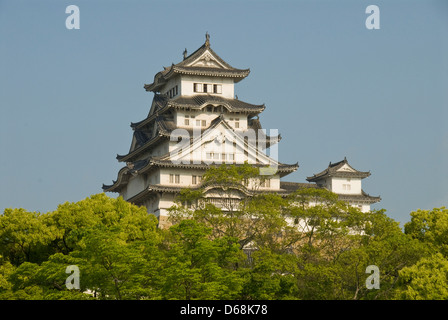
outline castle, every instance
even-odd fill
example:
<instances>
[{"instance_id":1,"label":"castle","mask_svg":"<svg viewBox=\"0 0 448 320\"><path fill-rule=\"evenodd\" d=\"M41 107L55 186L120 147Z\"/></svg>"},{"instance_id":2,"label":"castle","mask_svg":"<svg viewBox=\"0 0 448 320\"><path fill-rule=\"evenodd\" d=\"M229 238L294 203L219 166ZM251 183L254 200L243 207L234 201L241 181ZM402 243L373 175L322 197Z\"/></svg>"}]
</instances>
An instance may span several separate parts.
<instances>
[{"instance_id":1,"label":"castle","mask_svg":"<svg viewBox=\"0 0 448 320\"><path fill-rule=\"evenodd\" d=\"M257 186L257 192L273 192L285 196L300 188L324 188L338 194L339 198L364 211L370 211L370 205L380 201L380 197L373 197L363 191L361 183L371 173L355 170L346 159L329 165L325 170L307 178L308 183L286 182L282 178L298 169L298 164L285 164L278 161L277 150L281 137L274 129L274 134L268 136L260 124L259 115L265 109L265 105L256 105L242 101L235 97L234 86L249 75L250 69L235 69L214 52L210 46L210 37L206 33L206 41L202 46L188 56L185 49L182 61L165 68L154 76L153 83L144 85L146 91L155 93L148 116L144 120L131 124L133 135L129 152L124 155L117 155L117 160L126 164L119 172L112 185L103 185L104 192L116 192L129 202L146 207L148 212L158 216L160 227L167 224L168 210L174 203L176 194L183 188L195 189L202 187L202 176L211 165L229 164L240 165L246 162L259 168L262 177ZM220 206L224 200L220 198L219 186L209 185L204 189L206 197L215 205ZM243 190L235 190L234 201L249 195ZM270 149L269 156L265 153L266 149Z\"/></svg>"}]
</instances>

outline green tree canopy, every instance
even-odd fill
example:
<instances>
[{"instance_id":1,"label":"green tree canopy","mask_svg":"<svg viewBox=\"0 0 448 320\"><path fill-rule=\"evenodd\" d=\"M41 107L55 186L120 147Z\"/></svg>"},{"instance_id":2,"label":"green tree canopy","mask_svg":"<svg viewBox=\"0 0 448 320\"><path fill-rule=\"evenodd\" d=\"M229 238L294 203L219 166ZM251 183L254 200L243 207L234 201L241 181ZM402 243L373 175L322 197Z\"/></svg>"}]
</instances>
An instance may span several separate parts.
<instances>
[{"instance_id":1,"label":"green tree canopy","mask_svg":"<svg viewBox=\"0 0 448 320\"><path fill-rule=\"evenodd\" d=\"M74 203L62 203L55 211L43 214L19 209L7 209L0 217L0 299L133 299L401 299L447 299L448 263L448 211L445 207L413 212L403 231L397 222L386 215L385 210L364 212L340 200L336 194L317 188L302 188L288 196L264 191L258 184L267 176L260 176L259 170L246 164L240 167L222 165L208 170L201 189L184 189L179 193L176 205L169 209L172 226L160 230L156 216L147 213L146 208L133 205L119 197L114 199L100 193ZM366 287L366 268L369 264L379 267L379 290ZM78 266L80 273L80 288L68 289L66 285L68 266ZM221 198L222 202L213 201L211 196Z\"/></svg>"},{"instance_id":2,"label":"green tree canopy","mask_svg":"<svg viewBox=\"0 0 448 320\"><path fill-rule=\"evenodd\" d=\"M404 228L406 234L408 234L414 238L419 240L430 246L433 250L441 252L446 257L448 257L448 209L443 207L439 208L435 208L431 210L418 210L411 213L411 221L405 224Z\"/></svg>"}]
</instances>

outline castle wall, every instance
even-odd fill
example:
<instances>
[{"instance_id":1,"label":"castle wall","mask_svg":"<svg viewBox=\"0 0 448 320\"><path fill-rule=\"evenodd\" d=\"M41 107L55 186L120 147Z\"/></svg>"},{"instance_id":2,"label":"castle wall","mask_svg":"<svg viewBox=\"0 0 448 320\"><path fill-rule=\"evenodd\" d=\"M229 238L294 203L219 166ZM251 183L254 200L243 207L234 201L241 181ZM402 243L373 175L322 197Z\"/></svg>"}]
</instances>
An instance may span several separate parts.
<instances>
[{"instance_id":1,"label":"castle wall","mask_svg":"<svg viewBox=\"0 0 448 320\"><path fill-rule=\"evenodd\" d=\"M194 83L207 84L220 84L222 89L221 90L222 93L215 95L219 95L225 98L234 99L234 83L233 79L225 78L208 77L198 76L183 75L181 82L181 95L188 96L200 94L202 93L194 92Z\"/></svg>"},{"instance_id":2,"label":"castle wall","mask_svg":"<svg viewBox=\"0 0 448 320\"><path fill-rule=\"evenodd\" d=\"M361 194L361 179L357 178L332 178L332 186L331 191L335 193L342 194Z\"/></svg>"}]
</instances>

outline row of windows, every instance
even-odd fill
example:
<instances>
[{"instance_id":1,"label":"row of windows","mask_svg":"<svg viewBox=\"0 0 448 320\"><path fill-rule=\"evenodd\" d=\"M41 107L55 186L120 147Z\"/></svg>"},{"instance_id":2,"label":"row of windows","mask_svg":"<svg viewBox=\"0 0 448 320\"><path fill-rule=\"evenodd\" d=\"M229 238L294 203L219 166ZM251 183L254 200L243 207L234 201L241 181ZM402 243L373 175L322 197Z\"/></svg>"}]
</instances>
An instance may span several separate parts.
<instances>
[{"instance_id":1,"label":"row of windows","mask_svg":"<svg viewBox=\"0 0 448 320\"><path fill-rule=\"evenodd\" d=\"M235 118L235 119L233 118L228 119L231 121L235 121L234 123L234 127L237 128L239 128L239 118Z\"/></svg>"},{"instance_id":2,"label":"row of windows","mask_svg":"<svg viewBox=\"0 0 448 320\"><path fill-rule=\"evenodd\" d=\"M174 184L180 184L180 175L178 174L170 174L169 177L169 183ZM194 185L199 184L202 182L202 176L198 175L192 175L191 177L192 179L190 183ZM264 187L268 188L271 187L271 179L265 179L260 183L260 187ZM243 183L246 186L248 186L249 182L248 180L244 180ZM234 156L233 154L228 154L227 155ZM226 155L226 154L221 154L222 155Z\"/></svg>"},{"instance_id":3,"label":"row of windows","mask_svg":"<svg viewBox=\"0 0 448 320\"><path fill-rule=\"evenodd\" d=\"M194 92L203 93L210 93L221 94L222 92L222 85L218 84L214 84L198 83L194 83L193 86L193 90Z\"/></svg>"},{"instance_id":4,"label":"row of windows","mask_svg":"<svg viewBox=\"0 0 448 320\"><path fill-rule=\"evenodd\" d=\"M206 120L201 120L197 119L196 122L194 122L195 116L193 116L185 115L184 121L184 125L190 125L190 119L192 120L191 123L195 123L197 125L195 126L200 126L205 127L207 123Z\"/></svg>"},{"instance_id":5,"label":"row of windows","mask_svg":"<svg viewBox=\"0 0 448 320\"><path fill-rule=\"evenodd\" d=\"M168 90L166 94L171 98L177 95L178 95L178 85L177 85L171 89L169 91Z\"/></svg>"},{"instance_id":6,"label":"row of windows","mask_svg":"<svg viewBox=\"0 0 448 320\"><path fill-rule=\"evenodd\" d=\"M181 184L180 183L180 175L178 174L170 174L169 177L169 183ZM192 175L192 184L200 184L202 181L202 176Z\"/></svg>"},{"instance_id":7,"label":"row of windows","mask_svg":"<svg viewBox=\"0 0 448 320\"><path fill-rule=\"evenodd\" d=\"M222 94L222 85L220 84L216 84L198 83L194 83L194 90L192 91L199 93L207 93ZM177 85L172 88L165 93L171 98L178 95L179 94L178 85Z\"/></svg>"},{"instance_id":8,"label":"row of windows","mask_svg":"<svg viewBox=\"0 0 448 320\"><path fill-rule=\"evenodd\" d=\"M207 125L207 121L206 120L202 120L196 119L196 121L194 123L195 116L191 115L185 115L184 120L184 125L190 126L188 125L196 123L196 126L200 126L204 127ZM240 125L239 118L230 118L229 121L234 122L233 124L235 128L240 128ZM191 119L191 123L190 121Z\"/></svg>"},{"instance_id":9,"label":"row of windows","mask_svg":"<svg viewBox=\"0 0 448 320\"><path fill-rule=\"evenodd\" d=\"M264 187L268 188L271 187L271 179L268 178L263 180L260 183L260 187ZM249 185L249 180L247 179L245 179L242 181L245 186L248 187Z\"/></svg>"},{"instance_id":10,"label":"row of windows","mask_svg":"<svg viewBox=\"0 0 448 320\"><path fill-rule=\"evenodd\" d=\"M235 159L235 154L218 153L214 152L207 152L206 154L206 158L210 160L225 160L234 161Z\"/></svg>"}]
</instances>

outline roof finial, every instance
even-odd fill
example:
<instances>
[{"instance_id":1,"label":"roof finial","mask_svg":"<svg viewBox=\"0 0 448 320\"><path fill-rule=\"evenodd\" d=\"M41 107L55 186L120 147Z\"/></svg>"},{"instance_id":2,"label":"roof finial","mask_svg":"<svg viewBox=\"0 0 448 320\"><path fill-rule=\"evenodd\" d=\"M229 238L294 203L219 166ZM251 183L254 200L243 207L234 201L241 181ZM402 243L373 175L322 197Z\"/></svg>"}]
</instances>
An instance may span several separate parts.
<instances>
[{"instance_id":1,"label":"roof finial","mask_svg":"<svg viewBox=\"0 0 448 320\"><path fill-rule=\"evenodd\" d=\"M186 47L183 53L183 59L185 60L187 56L187 50Z\"/></svg>"},{"instance_id":2,"label":"roof finial","mask_svg":"<svg viewBox=\"0 0 448 320\"><path fill-rule=\"evenodd\" d=\"M208 46L210 45L210 36L207 31L205 35L206 39L205 45Z\"/></svg>"}]
</instances>

